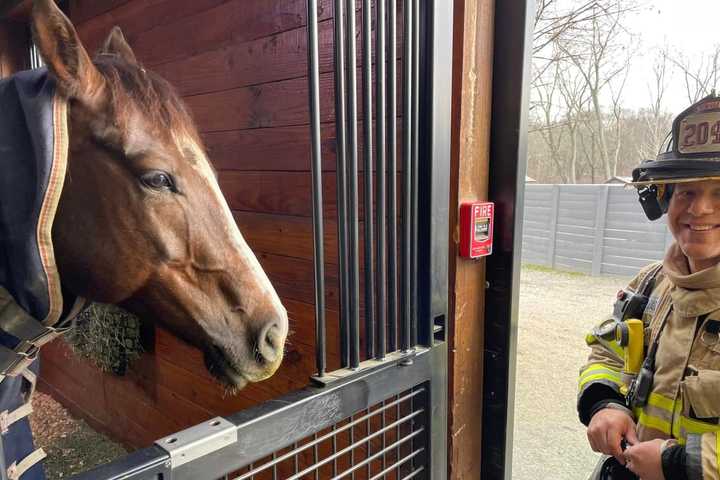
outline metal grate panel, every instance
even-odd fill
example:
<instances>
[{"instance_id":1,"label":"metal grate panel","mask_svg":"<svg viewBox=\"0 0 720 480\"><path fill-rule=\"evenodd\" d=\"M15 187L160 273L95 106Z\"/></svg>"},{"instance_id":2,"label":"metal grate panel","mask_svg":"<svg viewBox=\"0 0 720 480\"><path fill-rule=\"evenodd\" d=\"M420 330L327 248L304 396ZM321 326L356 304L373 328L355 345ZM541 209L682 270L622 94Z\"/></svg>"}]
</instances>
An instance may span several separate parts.
<instances>
[{"instance_id":1,"label":"metal grate panel","mask_svg":"<svg viewBox=\"0 0 720 480\"><path fill-rule=\"evenodd\" d=\"M393 396L364 410L359 411L332 426L279 449L271 455L252 463L241 471L225 476L223 480L288 480L311 479L397 480L414 477L424 470L427 456L423 438L427 428L427 390L424 385Z\"/></svg>"}]
</instances>

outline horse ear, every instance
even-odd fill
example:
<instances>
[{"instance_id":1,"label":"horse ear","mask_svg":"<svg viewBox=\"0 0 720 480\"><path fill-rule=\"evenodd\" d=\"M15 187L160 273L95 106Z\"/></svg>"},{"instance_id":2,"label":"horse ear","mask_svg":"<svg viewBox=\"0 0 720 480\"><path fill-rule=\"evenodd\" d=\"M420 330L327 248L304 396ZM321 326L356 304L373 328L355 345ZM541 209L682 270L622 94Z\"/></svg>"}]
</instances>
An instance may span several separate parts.
<instances>
[{"instance_id":1,"label":"horse ear","mask_svg":"<svg viewBox=\"0 0 720 480\"><path fill-rule=\"evenodd\" d=\"M105 54L116 55L123 59L130 64L137 65L138 63L134 53L125 38L119 26L114 26L99 52L101 54Z\"/></svg>"},{"instance_id":2,"label":"horse ear","mask_svg":"<svg viewBox=\"0 0 720 480\"><path fill-rule=\"evenodd\" d=\"M34 40L49 70L57 80L59 89L69 97L75 98L87 104L96 103L104 86L104 79L92 62L87 52L80 41L76 31L71 22L55 4L54 0L35 0L32 15L32 27Z\"/></svg>"}]
</instances>

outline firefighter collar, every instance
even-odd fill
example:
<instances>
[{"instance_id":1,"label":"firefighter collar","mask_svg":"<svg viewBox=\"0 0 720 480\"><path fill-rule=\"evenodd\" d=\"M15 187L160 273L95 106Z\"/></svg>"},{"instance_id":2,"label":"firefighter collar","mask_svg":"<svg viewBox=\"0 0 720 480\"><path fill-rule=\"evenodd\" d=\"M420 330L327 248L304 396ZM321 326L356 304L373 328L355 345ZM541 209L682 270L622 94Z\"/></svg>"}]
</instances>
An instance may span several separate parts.
<instances>
[{"instance_id":1,"label":"firefighter collar","mask_svg":"<svg viewBox=\"0 0 720 480\"><path fill-rule=\"evenodd\" d=\"M667 278L675 287L670 292L673 302L673 308L681 317L697 317L720 309L720 264L698 272L690 273L686 257L675 242L667 251L663 265L663 270Z\"/></svg>"}]
</instances>

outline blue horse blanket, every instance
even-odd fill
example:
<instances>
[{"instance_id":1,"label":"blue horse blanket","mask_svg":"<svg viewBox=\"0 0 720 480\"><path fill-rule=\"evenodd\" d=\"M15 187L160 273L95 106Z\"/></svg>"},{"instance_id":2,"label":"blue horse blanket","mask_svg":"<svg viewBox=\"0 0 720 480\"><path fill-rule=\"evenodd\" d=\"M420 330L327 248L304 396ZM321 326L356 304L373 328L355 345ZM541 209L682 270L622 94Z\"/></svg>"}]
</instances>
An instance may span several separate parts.
<instances>
[{"instance_id":1,"label":"blue horse blanket","mask_svg":"<svg viewBox=\"0 0 720 480\"><path fill-rule=\"evenodd\" d=\"M20 73L0 81L0 288L0 295L11 308L0 308L0 349L9 359L19 346L32 344L33 359L42 342L35 342L36 337L28 333L28 328L35 332L57 325L63 313L63 296L52 244L51 229L65 177L68 146L66 102L57 93L54 82L45 68ZM1 436L4 453L4 468L10 469L10 476L25 480L45 480L41 462L28 467L29 461L44 456L35 452L28 420L25 416L13 423ZM27 376L15 371L0 381L0 412L13 412L28 401ZM28 369L37 374L38 365L36 359Z\"/></svg>"}]
</instances>

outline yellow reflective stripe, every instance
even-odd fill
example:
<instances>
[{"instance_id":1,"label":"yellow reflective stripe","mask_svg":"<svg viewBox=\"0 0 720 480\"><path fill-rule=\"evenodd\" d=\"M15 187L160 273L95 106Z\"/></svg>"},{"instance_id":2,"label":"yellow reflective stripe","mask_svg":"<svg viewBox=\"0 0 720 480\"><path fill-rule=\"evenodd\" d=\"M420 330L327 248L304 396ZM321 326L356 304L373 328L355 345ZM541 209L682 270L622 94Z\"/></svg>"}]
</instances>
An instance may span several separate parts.
<instances>
[{"instance_id":1,"label":"yellow reflective stripe","mask_svg":"<svg viewBox=\"0 0 720 480\"><path fill-rule=\"evenodd\" d=\"M604 380L608 380L618 385L623 385L619 371L607 366L603 364L593 364L581 372L579 379L579 388L581 389L588 383L592 381L604 379Z\"/></svg>"},{"instance_id":2,"label":"yellow reflective stripe","mask_svg":"<svg viewBox=\"0 0 720 480\"><path fill-rule=\"evenodd\" d=\"M650 415L645 412L641 410L637 409L636 411L637 423L646 427L652 428L656 430L660 431L670 436L671 429L671 425L668 421L652 415Z\"/></svg>"},{"instance_id":3,"label":"yellow reflective stripe","mask_svg":"<svg viewBox=\"0 0 720 480\"><path fill-rule=\"evenodd\" d=\"M720 425L707 423L683 416L680 416L679 420L680 428L684 438L689 434L699 434L720 432Z\"/></svg>"},{"instance_id":4,"label":"yellow reflective stripe","mask_svg":"<svg viewBox=\"0 0 720 480\"><path fill-rule=\"evenodd\" d=\"M716 462L718 470L720 470L720 434L716 434Z\"/></svg>"},{"instance_id":5,"label":"yellow reflective stripe","mask_svg":"<svg viewBox=\"0 0 720 480\"><path fill-rule=\"evenodd\" d=\"M608 380L620 386L624 385L620 379L612 375L606 374L594 374L596 375L591 375L584 379L580 382L579 387L581 389L588 383L597 380Z\"/></svg>"},{"instance_id":6,"label":"yellow reflective stripe","mask_svg":"<svg viewBox=\"0 0 720 480\"><path fill-rule=\"evenodd\" d=\"M648 400L648 404L661 409L669 412L672 414L674 411L675 401L667 397L654 393L650 393Z\"/></svg>"}]
</instances>

